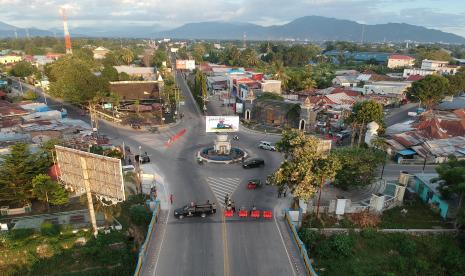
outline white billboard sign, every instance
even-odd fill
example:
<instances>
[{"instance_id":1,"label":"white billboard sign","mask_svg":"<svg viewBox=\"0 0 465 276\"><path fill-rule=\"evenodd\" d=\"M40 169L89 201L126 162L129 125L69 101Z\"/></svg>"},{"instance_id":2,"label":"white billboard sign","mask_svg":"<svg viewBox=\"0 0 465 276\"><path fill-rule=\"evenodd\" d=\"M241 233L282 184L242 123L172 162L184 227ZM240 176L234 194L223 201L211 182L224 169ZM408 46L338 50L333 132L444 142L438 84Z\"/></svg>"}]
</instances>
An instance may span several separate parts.
<instances>
[{"instance_id":1,"label":"white billboard sign","mask_svg":"<svg viewBox=\"0 0 465 276\"><path fill-rule=\"evenodd\" d=\"M206 116L206 132L235 132L239 131L239 117L237 116Z\"/></svg>"},{"instance_id":2,"label":"white billboard sign","mask_svg":"<svg viewBox=\"0 0 465 276\"><path fill-rule=\"evenodd\" d=\"M186 68L188 70L194 70L195 68L195 60L186 60L186 64L185 62Z\"/></svg>"},{"instance_id":3,"label":"white billboard sign","mask_svg":"<svg viewBox=\"0 0 465 276\"><path fill-rule=\"evenodd\" d=\"M98 197L102 197L112 201L125 201L125 196L121 160L116 158L112 158L82 151L55 145L57 161L59 167L61 180L67 185L71 186L77 190L86 191L85 178L89 183L90 192Z\"/></svg>"}]
</instances>

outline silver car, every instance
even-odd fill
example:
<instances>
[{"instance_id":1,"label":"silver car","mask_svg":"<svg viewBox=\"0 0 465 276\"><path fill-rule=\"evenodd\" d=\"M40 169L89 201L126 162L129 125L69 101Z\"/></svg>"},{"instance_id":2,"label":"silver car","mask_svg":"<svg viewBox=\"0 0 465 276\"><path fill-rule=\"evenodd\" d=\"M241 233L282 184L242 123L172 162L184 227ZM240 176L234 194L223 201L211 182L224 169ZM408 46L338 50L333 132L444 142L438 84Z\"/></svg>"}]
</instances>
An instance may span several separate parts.
<instances>
[{"instance_id":1,"label":"silver car","mask_svg":"<svg viewBox=\"0 0 465 276\"><path fill-rule=\"evenodd\" d=\"M262 141L260 141L260 143L258 147L261 149L263 149L272 151L276 151L275 145L274 147L270 142Z\"/></svg>"}]
</instances>

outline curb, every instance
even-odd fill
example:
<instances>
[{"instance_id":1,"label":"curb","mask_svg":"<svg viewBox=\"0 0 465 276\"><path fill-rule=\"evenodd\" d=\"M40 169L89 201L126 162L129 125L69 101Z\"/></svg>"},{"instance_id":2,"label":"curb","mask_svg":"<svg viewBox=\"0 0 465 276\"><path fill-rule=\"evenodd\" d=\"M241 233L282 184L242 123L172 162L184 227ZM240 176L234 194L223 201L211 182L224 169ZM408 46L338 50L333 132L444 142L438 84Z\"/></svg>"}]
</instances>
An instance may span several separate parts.
<instances>
[{"instance_id":1,"label":"curb","mask_svg":"<svg viewBox=\"0 0 465 276\"><path fill-rule=\"evenodd\" d=\"M243 125L245 124L241 123L240 122L241 127L247 132L253 132L251 133L261 134L277 136L282 136L282 134L274 133L264 132L256 130L254 130Z\"/></svg>"},{"instance_id":2,"label":"curb","mask_svg":"<svg viewBox=\"0 0 465 276\"><path fill-rule=\"evenodd\" d=\"M241 161L242 157L237 159L225 161L213 160L208 159L201 156L201 151L198 151L196 155L197 160L199 160L204 161L208 163L221 164L228 164L237 163L237 162ZM248 154L245 150L244 152L244 158L245 160L248 156Z\"/></svg>"}]
</instances>

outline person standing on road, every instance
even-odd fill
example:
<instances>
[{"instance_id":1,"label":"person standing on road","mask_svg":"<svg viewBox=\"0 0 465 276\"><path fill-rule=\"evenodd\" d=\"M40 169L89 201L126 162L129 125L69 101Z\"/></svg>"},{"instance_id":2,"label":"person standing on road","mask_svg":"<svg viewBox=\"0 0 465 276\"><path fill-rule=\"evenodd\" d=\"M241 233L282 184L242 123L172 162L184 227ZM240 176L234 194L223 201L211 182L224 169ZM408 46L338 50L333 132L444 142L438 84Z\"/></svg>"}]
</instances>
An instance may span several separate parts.
<instances>
[{"instance_id":1,"label":"person standing on road","mask_svg":"<svg viewBox=\"0 0 465 276\"><path fill-rule=\"evenodd\" d=\"M171 206L173 203L174 198L173 194L170 194L170 200Z\"/></svg>"}]
</instances>

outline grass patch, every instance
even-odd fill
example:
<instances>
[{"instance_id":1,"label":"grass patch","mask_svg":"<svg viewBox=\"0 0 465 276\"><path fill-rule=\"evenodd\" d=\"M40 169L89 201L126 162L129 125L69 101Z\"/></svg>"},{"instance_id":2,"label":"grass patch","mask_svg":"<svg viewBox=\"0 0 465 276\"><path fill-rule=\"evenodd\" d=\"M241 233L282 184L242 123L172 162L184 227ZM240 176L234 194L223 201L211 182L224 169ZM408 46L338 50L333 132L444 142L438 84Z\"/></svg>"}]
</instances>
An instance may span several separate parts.
<instances>
[{"instance_id":1,"label":"grass patch","mask_svg":"<svg viewBox=\"0 0 465 276\"><path fill-rule=\"evenodd\" d=\"M299 234L309 250L309 257L313 259L316 272L320 275L446 275L462 275L465 270L465 252L459 248L457 241L453 236L413 236L405 234L387 234L368 229L359 233L339 234L328 237L321 235L317 232L310 233L308 229L300 229Z\"/></svg>"},{"instance_id":2,"label":"grass patch","mask_svg":"<svg viewBox=\"0 0 465 276\"><path fill-rule=\"evenodd\" d=\"M450 228L450 226L441 218L439 214L431 209L430 206L418 199L409 205L400 206L386 211L382 213L380 228L393 229L397 228L414 229L421 229L444 228ZM403 208L408 211L404 214L402 212Z\"/></svg>"}]
</instances>

